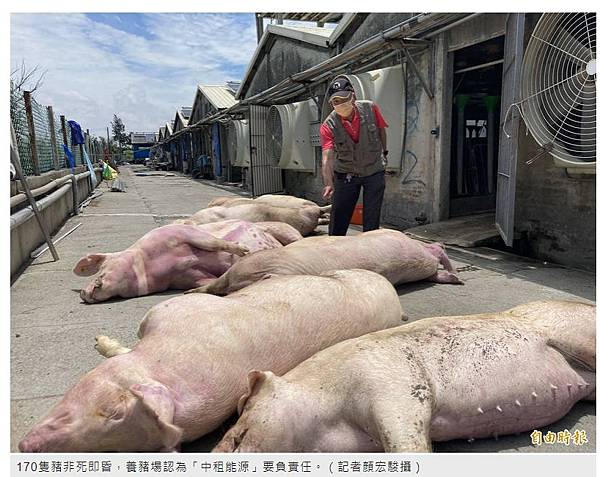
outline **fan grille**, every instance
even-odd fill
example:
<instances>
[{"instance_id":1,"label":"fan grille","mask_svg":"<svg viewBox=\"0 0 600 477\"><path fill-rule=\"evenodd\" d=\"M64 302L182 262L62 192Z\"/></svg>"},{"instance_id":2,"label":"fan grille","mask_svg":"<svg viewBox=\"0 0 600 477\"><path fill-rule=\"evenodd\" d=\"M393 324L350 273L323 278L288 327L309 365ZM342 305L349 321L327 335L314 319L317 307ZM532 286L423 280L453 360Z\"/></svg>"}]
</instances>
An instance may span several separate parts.
<instances>
[{"instance_id":1,"label":"fan grille","mask_svg":"<svg viewBox=\"0 0 600 477\"><path fill-rule=\"evenodd\" d=\"M229 124L228 130L228 146L229 150L228 151L231 163L236 164L238 163L237 151L237 147L238 137L237 130L233 122Z\"/></svg>"},{"instance_id":2,"label":"fan grille","mask_svg":"<svg viewBox=\"0 0 600 477\"><path fill-rule=\"evenodd\" d=\"M596 13L555 13L542 15L534 30L524 57L521 83L522 113L528 128L537 142L554 156L567 162L596 162L596 76L595 72L596 56Z\"/></svg>"},{"instance_id":3,"label":"fan grille","mask_svg":"<svg viewBox=\"0 0 600 477\"><path fill-rule=\"evenodd\" d=\"M267 117L267 153L273 167L278 167L279 165L282 153L283 131L282 119L279 110L276 106L272 106Z\"/></svg>"}]
</instances>

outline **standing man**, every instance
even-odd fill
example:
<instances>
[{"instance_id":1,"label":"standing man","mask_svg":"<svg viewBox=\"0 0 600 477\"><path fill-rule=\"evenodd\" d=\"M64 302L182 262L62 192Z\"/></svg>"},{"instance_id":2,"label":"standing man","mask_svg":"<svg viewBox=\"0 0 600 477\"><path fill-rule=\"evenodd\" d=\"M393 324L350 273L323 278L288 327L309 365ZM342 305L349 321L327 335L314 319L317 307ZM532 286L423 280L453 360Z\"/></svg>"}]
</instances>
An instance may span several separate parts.
<instances>
[{"instance_id":1,"label":"standing man","mask_svg":"<svg viewBox=\"0 0 600 477\"><path fill-rule=\"evenodd\" d=\"M332 199L332 207L329 228L329 235L346 235L351 218L362 187L363 191L363 231L378 229L380 224L380 216L385 187L384 171L387 163L386 136L385 129L387 125L377 105L370 101L357 101L351 84L345 77L336 77L328 88L329 102L334 109L321 126L320 131L322 150L322 171L324 184L323 195L324 199Z\"/></svg>"}]
</instances>

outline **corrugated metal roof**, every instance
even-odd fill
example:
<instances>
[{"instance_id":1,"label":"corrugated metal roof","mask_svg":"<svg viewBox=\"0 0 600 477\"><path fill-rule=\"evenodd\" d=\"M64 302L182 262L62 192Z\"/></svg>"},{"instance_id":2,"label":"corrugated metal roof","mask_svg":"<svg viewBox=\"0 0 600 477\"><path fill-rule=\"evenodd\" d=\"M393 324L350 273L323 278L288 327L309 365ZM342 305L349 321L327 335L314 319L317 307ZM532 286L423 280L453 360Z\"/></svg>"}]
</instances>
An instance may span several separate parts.
<instances>
[{"instance_id":1,"label":"corrugated metal roof","mask_svg":"<svg viewBox=\"0 0 600 477\"><path fill-rule=\"evenodd\" d=\"M234 97L234 92L226 86L210 85L199 85L198 88L210 103L217 109L226 109L235 105L238 101Z\"/></svg>"},{"instance_id":2,"label":"corrugated metal roof","mask_svg":"<svg viewBox=\"0 0 600 477\"><path fill-rule=\"evenodd\" d=\"M277 27L281 27L289 29L296 30L302 32L310 33L322 36L326 38L329 38L335 29L334 28L314 27L295 26L287 25L274 25Z\"/></svg>"},{"instance_id":3,"label":"corrugated metal roof","mask_svg":"<svg viewBox=\"0 0 600 477\"><path fill-rule=\"evenodd\" d=\"M156 141L156 132L131 132L130 135L131 144L142 144L151 143Z\"/></svg>"},{"instance_id":4,"label":"corrugated metal roof","mask_svg":"<svg viewBox=\"0 0 600 477\"><path fill-rule=\"evenodd\" d=\"M192 107L182 107L180 111L181 111L182 116L186 119L189 119L192 111Z\"/></svg>"},{"instance_id":5,"label":"corrugated metal roof","mask_svg":"<svg viewBox=\"0 0 600 477\"><path fill-rule=\"evenodd\" d=\"M307 13L296 12L294 13L286 13L272 12L270 13L258 13L257 15L262 18L279 18L283 20L313 21L318 22L336 22L342 17L343 13L334 13L330 12L320 13L315 12Z\"/></svg>"},{"instance_id":6,"label":"corrugated metal roof","mask_svg":"<svg viewBox=\"0 0 600 477\"><path fill-rule=\"evenodd\" d=\"M248 65L240 86L236 94L237 98L242 95L251 76L255 73L254 69L257 64L259 59L272 45L268 40L273 35L295 39L302 42L312 44L327 49L328 47L328 39L335 29L316 27L295 27L284 25L278 25L268 24Z\"/></svg>"},{"instance_id":7,"label":"corrugated metal roof","mask_svg":"<svg viewBox=\"0 0 600 477\"><path fill-rule=\"evenodd\" d=\"M173 132L176 132L186 127L187 126L189 117L187 118L184 116L181 110L177 110L176 113L175 119L174 121ZM191 110L191 108L181 108L187 110L187 109ZM180 127L178 127L178 123L182 123Z\"/></svg>"}]
</instances>

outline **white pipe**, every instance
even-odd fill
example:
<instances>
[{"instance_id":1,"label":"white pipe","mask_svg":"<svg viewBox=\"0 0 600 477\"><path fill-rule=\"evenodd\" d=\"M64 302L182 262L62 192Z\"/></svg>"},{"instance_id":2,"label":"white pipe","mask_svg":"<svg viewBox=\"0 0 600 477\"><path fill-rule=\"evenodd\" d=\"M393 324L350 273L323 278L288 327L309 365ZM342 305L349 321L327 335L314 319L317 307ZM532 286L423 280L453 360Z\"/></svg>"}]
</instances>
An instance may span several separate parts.
<instances>
[{"instance_id":1,"label":"white pipe","mask_svg":"<svg viewBox=\"0 0 600 477\"><path fill-rule=\"evenodd\" d=\"M87 177L91 174L89 170L85 172L74 175L71 173L51 181L44 185L36 189L31 190L32 196L37 197L47 193L54 188L58 188L69 180L74 183ZM13 208L27 200L27 196L23 193L16 194L10 198L10 207Z\"/></svg>"},{"instance_id":2,"label":"white pipe","mask_svg":"<svg viewBox=\"0 0 600 477\"><path fill-rule=\"evenodd\" d=\"M68 192L72 187L72 183L67 183L48 196L36 202L39 211L43 210L58 200ZM10 226L11 230L22 224L30 218L34 216L34 213L31 205L17 212L10 217Z\"/></svg>"},{"instance_id":3,"label":"white pipe","mask_svg":"<svg viewBox=\"0 0 600 477\"><path fill-rule=\"evenodd\" d=\"M427 38L431 37L455 27L461 24L481 15L483 13L474 13L447 25L439 29L433 31L419 38Z\"/></svg>"}]
</instances>

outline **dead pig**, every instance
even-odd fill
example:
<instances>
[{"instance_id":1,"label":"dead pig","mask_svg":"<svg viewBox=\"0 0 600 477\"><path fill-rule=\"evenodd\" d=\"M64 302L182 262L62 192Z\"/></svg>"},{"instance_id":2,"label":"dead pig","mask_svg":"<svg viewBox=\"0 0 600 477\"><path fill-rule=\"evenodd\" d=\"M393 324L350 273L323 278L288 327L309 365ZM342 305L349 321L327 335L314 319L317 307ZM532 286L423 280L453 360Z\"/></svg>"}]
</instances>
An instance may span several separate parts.
<instances>
[{"instance_id":1,"label":"dead pig","mask_svg":"<svg viewBox=\"0 0 600 477\"><path fill-rule=\"evenodd\" d=\"M189 289L209 282L220 276L242 255L266 249L280 247L302 237L292 226L281 223L253 223L237 220L230 220L201 226L176 224L160 227L150 231L124 251L112 253L93 253L81 258L72 271L79 276L89 276L99 273L80 293L81 298L88 303L95 303L117 296L125 298L141 296L170 289Z\"/></svg>"},{"instance_id":2,"label":"dead pig","mask_svg":"<svg viewBox=\"0 0 600 477\"><path fill-rule=\"evenodd\" d=\"M433 441L481 438L528 431L553 423L568 413L575 402L584 399L595 399L595 306L579 303L551 301L526 304L501 313L431 318L343 342L320 352L281 377L269 372L252 371L249 375L249 390L239 403L240 418L213 451L222 452L429 452Z\"/></svg>"},{"instance_id":3,"label":"dead pig","mask_svg":"<svg viewBox=\"0 0 600 477\"><path fill-rule=\"evenodd\" d=\"M208 205L208 207L219 206L229 206L247 203L263 203L277 207L295 208L310 207L319 207L319 205L312 201L288 195L266 194L265 195L259 196L253 199L233 196L223 197L218 197L212 200ZM326 206L321 208L328 211L332 206Z\"/></svg>"},{"instance_id":4,"label":"dead pig","mask_svg":"<svg viewBox=\"0 0 600 477\"><path fill-rule=\"evenodd\" d=\"M144 317L139 330L139 341L132 351L105 337L98 338L98 349L106 356L113 356L88 373L66 393L61 402L25 436L19 445L21 452L167 451L175 449L181 442L194 440L218 427L236 408L237 402L246 389L246 376L251 369L270 369L283 374L318 351L342 340L400 324L402 311L398 297L393 287L382 276L363 270L347 270L316 276L289 276L266 280L225 298L199 294L176 297L154 306Z\"/></svg>"},{"instance_id":5,"label":"dead pig","mask_svg":"<svg viewBox=\"0 0 600 477\"><path fill-rule=\"evenodd\" d=\"M225 295L266 277L276 275L299 274L313 275L329 270L359 268L374 271L381 274L394 284L404 283L426 279L440 283L461 283L442 246L438 244L427 244L411 239L401 232L388 229L380 229L353 236L340 237L322 236L305 238L281 249L261 252L241 259L218 279L193 291ZM446 270L437 270L440 263Z\"/></svg>"},{"instance_id":6,"label":"dead pig","mask_svg":"<svg viewBox=\"0 0 600 477\"><path fill-rule=\"evenodd\" d=\"M203 224L231 219L237 219L252 222L283 222L290 225L299 231L301 235L305 236L313 232L318 225L328 223L328 219L322 217L323 212L322 207L309 205L301 207L285 207L275 206L250 199L238 198L228 205L220 205L210 206L195 213L186 220L199 224Z\"/></svg>"}]
</instances>

